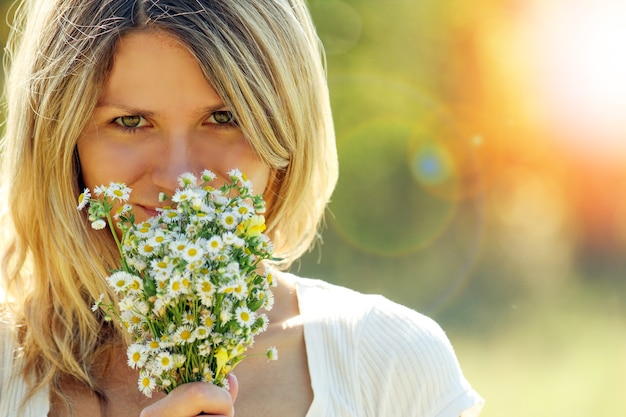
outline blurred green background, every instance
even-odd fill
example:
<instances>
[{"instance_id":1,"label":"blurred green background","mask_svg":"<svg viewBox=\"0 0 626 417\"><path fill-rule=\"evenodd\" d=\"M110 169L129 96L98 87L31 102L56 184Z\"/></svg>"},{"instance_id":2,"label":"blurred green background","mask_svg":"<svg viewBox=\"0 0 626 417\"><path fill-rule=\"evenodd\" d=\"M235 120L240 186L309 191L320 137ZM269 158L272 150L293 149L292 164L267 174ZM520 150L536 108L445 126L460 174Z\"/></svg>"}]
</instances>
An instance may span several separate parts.
<instances>
[{"instance_id":1,"label":"blurred green background","mask_svg":"<svg viewBox=\"0 0 626 417\"><path fill-rule=\"evenodd\" d=\"M328 68L342 174L323 231L323 242L291 269L301 275L321 278L366 292L379 293L435 318L448 333L468 379L487 400L483 417L567 416L572 417L607 416L622 412L625 402L621 394L626 384L625 260L626 238L626 106L626 3L622 0L330 0L308 0L328 57ZM4 16L10 2L1 1Z\"/></svg>"},{"instance_id":2,"label":"blurred green background","mask_svg":"<svg viewBox=\"0 0 626 417\"><path fill-rule=\"evenodd\" d=\"M626 200L623 192L626 181L626 7L624 0L319 0L308 1L328 55L328 67L340 159L340 178L323 235L324 242L292 269L303 275L319 277L367 292L381 293L433 317L443 326L454 345L467 378L486 399L484 417L566 416L570 417L607 416L621 413L626 403L622 394L626 384L626 261Z\"/></svg>"}]
</instances>

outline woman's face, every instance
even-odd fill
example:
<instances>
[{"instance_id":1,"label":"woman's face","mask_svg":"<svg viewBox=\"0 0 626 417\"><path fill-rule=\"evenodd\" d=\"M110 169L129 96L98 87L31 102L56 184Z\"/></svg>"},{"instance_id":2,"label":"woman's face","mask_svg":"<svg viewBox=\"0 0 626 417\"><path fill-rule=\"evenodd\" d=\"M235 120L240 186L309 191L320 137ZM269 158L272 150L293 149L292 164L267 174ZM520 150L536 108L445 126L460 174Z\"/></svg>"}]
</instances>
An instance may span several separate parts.
<instances>
[{"instance_id":1,"label":"woman's face","mask_svg":"<svg viewBox=\"0 0 626 417\"><path fill-rule=\"evenodd\" d=\"M126 35L118 43L111 71L104 85L92 117L78 141L78 151L81 163L82 178L86 186L92 189L96 186L113 182L122 182L133 189L130 199L137 221L156 215L155 208L164 205L157 200L160 191L170 196L178 186L178 176L184 172L192 172L198 175L206 168L217 174L216 186L228 179L227 172L234 168L240 169L252 181L255 193L262 193L268 184L270 169L257 155L237 126L232 114L205 78L195 58L174 36L160 32L138 32Z\"/></svg>"}]
</instances>

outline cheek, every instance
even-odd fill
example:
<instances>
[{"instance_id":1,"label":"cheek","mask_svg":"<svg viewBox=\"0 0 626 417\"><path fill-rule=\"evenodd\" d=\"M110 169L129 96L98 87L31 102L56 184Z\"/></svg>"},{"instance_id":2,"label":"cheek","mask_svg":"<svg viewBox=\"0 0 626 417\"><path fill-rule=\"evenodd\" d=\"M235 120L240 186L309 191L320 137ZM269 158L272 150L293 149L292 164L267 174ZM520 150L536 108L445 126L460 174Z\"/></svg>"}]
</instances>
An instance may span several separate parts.
<instances>
[{"instance_id":1,"label":"cheek","mask_svg":"<svg viewBox=\"0 0 626 417\"><path fill-rule=\"evenodd\" d=\"M263 190L264 198L266 205L266 212L270 212L272 207L276 200L278 195L278 191L282 177L279 170L274 169L270 169L267 176L267 181L265 186Z\"/></svg>"},{"instance_id":2,"label":"cheek","mask_svg":"<svg viewBox=\"0 0 626 417\"><path fill-rule=\"evenodd\" d=\"M79 139L77 147L81 170L81 177L86 187L92 188L98 185L107 184L111 182L123 182L130 185L143 171L146 158L146 154L139 154L129 147L107 141L101 140L95 137L84 137Z\"/></svg>"},{"instance_id":3,"label":"cheek","mask_svg":"<svg viewBox=\"0 0 626 417\"><path fill-rule=\"evenodd\" d=\"M220 176L227 178L226 173L232 169L238 169L247 176L252 183L254 194L262 194L266 189L269 183L271 170L269 166L263 162L250 145L243 138L235 143L218 143L209 149L208 147L199 152L203 156L201 164L202 169L207 168L213 171Z\"/></svg>"},{"instance_id":4,"label":"cheek","mask_svg":"<svg viewBox=\"0 0 626 417\"><path fill-rule=\"evenodd\" d=\"M260 161L259 161L254 168L249 170L251 171L247 174L252 182L253 186L253 190L255 194L261 194L267 191L270 179L270 175L271 171L270 168Z\"/></svg>"}]
</instances>

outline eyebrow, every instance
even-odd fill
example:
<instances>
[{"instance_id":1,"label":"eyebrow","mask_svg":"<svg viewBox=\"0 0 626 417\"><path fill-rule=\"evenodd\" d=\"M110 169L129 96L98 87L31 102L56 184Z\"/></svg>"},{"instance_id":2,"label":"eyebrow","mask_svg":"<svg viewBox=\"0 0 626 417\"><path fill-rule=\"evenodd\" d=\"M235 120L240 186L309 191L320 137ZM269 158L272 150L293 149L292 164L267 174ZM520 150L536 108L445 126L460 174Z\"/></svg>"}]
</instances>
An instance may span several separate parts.
<instances>
[{"instance_id":1,"label":"eyebrow","mask_svg":"<svg viewBox=\"0 0 626 417\"><path fill-rule=\"evenodd\" d=\"M142 115L148 117L150 117L158 114L158 112L145 110L138 107L126 105L125 104L108 102L104 101L105 102L97 102L95 108L109 108L116 109L129 114L134 115ZM209 114L217 111L224 110L228 110L227 106L221 102L220 103L202 108L197 112L198 115Z\"/></svg>"}]
</instances>

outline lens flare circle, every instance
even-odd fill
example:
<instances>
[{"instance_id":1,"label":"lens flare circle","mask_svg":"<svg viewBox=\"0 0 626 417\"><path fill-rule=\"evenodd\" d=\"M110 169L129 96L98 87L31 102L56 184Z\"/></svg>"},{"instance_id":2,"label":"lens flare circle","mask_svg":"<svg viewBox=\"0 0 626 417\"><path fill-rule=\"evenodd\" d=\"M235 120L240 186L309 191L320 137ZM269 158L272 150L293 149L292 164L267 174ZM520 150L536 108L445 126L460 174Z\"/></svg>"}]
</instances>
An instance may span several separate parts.
<instances>
[{"instance_id":1,"label":"lens flare circle","mask_svg":"<svg viewBox=\"0 0 626 417\"><path fill-rule=\"evenodd\" d=\"M333 214L331 225L344 239L364 251L386 256L397 256L412 252L426 246L438 237L450 222L456 210L456 201L437 197L416 182L406 159L413 128L410 124L394 121L375 121L361 126L342 140L338 146L342 170L342 174L330 207Z\"/></svg>"}]
</instances>

